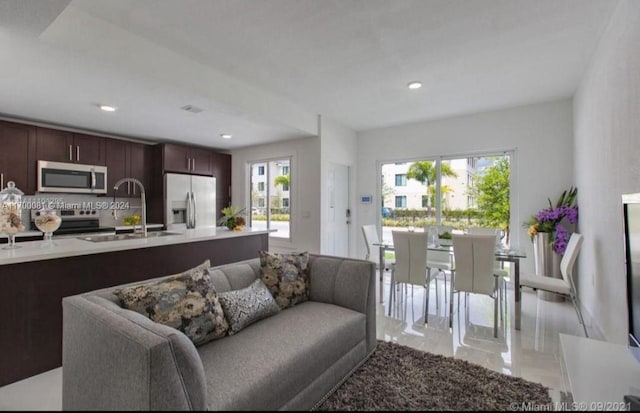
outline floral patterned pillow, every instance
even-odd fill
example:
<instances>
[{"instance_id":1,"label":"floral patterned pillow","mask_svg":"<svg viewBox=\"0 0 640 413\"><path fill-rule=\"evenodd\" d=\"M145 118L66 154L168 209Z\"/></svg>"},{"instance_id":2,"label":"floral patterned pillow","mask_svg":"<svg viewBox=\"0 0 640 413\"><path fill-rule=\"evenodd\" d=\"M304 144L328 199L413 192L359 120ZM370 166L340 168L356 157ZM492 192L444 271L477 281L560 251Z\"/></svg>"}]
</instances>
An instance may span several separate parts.
<instances>
[{"instance_id":1,"label":"floral patterned pillow","mask_svg":"<svg viewBox=\"0 0 640 413\"><path fill-rule=\"evenodd\" d=\"M274 253L270 253L266 251L260 251L260 277L265 284L269 289L280 308L285 309L308 300L309 296L309 278L308 269L309 257L308 252L284 254Z\"/></svg>"},{"instance_id":2,"label":"floral patterned pillow","mask_svg":"<svg viewBox=\"0 0 640 413\"><path fill-rule=\"evenodd\" d=\"M119 299L122 307L139 313L158 323L172 327L184 333L196 346L221 337L225 336L229 328L209 274L210 263L208 259L202 265L159 281L123 288L113 292Z\"/></svg>"}]
</instances>

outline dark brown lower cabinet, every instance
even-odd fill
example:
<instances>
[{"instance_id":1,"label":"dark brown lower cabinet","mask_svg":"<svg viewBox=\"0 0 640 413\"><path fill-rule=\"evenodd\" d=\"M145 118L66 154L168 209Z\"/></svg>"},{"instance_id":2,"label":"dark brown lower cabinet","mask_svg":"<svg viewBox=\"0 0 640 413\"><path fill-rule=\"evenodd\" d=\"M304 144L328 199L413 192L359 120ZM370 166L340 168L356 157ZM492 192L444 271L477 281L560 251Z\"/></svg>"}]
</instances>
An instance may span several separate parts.
<instances>
[{"instance_id":1,"label":"dark brown lower cabinet","mask_svg":"<svg viewBox=\"0 0 640 413\"><path fill-rule=\"evenodd\" d=\"M268 250L268 234L251 235L181 244L168 245L15 264L0 265L0 357L0 387L60 366L62 362L62 298L68 296L103 288L180 272L196 266L209 259L212 265L220 265L258 257L259 250Z\"/></svg>"}]
</instances>

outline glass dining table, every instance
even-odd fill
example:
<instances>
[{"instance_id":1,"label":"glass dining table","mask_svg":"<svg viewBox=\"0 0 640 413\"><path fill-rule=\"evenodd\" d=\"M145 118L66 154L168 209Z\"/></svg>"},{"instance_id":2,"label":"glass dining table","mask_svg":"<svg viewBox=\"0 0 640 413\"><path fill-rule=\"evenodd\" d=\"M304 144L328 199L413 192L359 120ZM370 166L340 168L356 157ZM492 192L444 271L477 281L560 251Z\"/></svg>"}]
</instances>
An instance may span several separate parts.
<instances>
[{"instance_id":1,"label":"glass dining table","mask_svg":"<svg viewBox=\"0 0 640 413\"><path fill-rule=\"evenodd\" d=\"M513 271L514 281L514 292L515 317L514 324L516 330L520 330L521 306L521 296L519 287L520 271L520 258L526 258L526 254L521 250L503 247L495 249L495 257L497 261L513 263L514 267ZM383 277L385 266L385 252L394 250L393 242L382 241L371 244L379 248L379 262L380 296L380 302L383 302ZM439 245L432 244L427 247L429 251L449 252L450 256L453 264L453 247L450 243L450 241L441 241Z\"/></svg>"}]
</instances>

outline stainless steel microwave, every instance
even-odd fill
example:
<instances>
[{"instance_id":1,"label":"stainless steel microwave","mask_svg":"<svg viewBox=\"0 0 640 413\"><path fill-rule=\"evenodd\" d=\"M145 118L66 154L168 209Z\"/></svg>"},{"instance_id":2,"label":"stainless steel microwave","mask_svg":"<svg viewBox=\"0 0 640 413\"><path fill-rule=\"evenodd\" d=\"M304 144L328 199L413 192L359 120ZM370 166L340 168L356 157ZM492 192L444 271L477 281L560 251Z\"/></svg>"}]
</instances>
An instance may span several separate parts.
<instances>
[{"instance_id":1,"label":"stainless steel microwave","mask_svg":"<svg viewBox=\"0 0 640 413\"><path fill-rule=\"evenodd\" d=\"M50 192L69 193L107 194L107 166L77 164L45 161L38 161L37 180L37 190L40 192Z\"/></svg>"}]
</instances>

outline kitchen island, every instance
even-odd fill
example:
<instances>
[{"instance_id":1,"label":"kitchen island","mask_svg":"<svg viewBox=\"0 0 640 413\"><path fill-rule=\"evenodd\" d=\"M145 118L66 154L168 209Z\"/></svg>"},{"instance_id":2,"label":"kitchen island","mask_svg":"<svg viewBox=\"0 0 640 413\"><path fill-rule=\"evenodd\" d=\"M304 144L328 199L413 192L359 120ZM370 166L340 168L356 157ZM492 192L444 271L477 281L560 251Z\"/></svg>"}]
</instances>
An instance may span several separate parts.
<instances>
[{"instance_id":1,"label":"kitchen island","mask_svg":"<svg viewBox=\"0 0 640 413\"><path fill-rule=\"evenodd\" d=\"M207 227L170 235L97 242L74 238L54 239L54 246L49 246L43 241L21 242L15 250L0 250L0 315L0 386L61 366L62 346L62 297L98 289L177 273L196 266L209 258L212 266L235 262L257 257L260 250L268 250L268 231L248 228L242 231L230 231L222 227Z\"/></svg>"}]
</instances>

